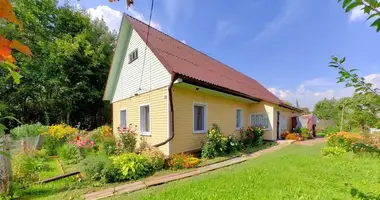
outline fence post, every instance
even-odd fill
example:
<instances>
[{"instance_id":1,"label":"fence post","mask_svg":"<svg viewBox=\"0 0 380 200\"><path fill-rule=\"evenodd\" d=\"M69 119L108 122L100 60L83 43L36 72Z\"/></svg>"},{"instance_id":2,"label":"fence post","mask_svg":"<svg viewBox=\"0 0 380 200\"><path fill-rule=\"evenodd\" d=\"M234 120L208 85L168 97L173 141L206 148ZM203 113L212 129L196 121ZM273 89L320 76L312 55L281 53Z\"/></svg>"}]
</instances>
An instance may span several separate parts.
<instances>
[{"instance_id":1,"label":"fence post","mask_svg":"<svg viewBox=\"0 0 380 200\"><path fill-rule=\"evenodd\" d=\"M10 194L11 184L11 175L12 175L10 159L10 145L11 139L9 134L7 134L3 136L0 136L0 152L1 150L0 159L0 195L8 195Z\"/></svg>"}]
</instances>

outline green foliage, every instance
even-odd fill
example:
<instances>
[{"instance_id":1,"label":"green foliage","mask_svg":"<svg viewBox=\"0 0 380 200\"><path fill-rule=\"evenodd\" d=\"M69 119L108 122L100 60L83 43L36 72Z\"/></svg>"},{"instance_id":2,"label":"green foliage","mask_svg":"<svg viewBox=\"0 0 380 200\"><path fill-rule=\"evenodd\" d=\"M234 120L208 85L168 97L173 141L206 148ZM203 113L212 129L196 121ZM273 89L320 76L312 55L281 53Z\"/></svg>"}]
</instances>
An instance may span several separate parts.
<instances>
[{"instance_id":1,"label":"green foliage","mask_svg":"<svg viewBox=\"0 0 380 200\"><path fill-rule=\"evenodd\" d=\"M329 126L325 128L323 132L324 132L326 136L328 136L332 134L338 133L340 130L340 128L336 126Z\"/></svg>"},{"instance_id":2,"label":"green foliage","mask_svg":"<svg viewBox=\"0 0 380 200\"><path fill-rule=\"evenodd\" d=\"M301 134L302 132L302 131L301 127L298 127L294 129L294 133L296 133Z\"/></svg>"},{"instance_id":3,"label":"green foliage","mask_svg":"<svg viewBox=\"0 0 380 200\"><path fill-rule=\"evenodd\" d=\"M15 84L2 72L0 78L0 94L0 98L9 108L9 112L24 123L32 123L38 121L50 124L65 121L68 125L81 120L83 126L90 127L95 127L110 121L110 103L102 101L102 97L113 52L115 46L116 32L110 32L103 20L91 20L86 10L73 8L68 4L58 6L58 1L53 0L35 1L13 0L12 5L17 16L24 25L24 31L20 32L14 25L2 20L0 34L9 39L20 39L28 45L33 53L34 57L30 58L20 53L14 53L23 81L19 84ZM15 126L15 122L11 122L8 127Z\"/></svg>"},{"instance_id":4,"label":"green foliage","mask_svg":"<svg viewBox=\"0 0 380 200\"><path fill-rule=\"evenodd\" d=\"M372 27L376 28L377 32L379 32L380 30L380 11L379 13L380 7L380 3L376 0L344 0L342 4L342 6L345 10L345 12L349 12L353 10L355 8L360 8L363 12L364 13L368 15L367 20L372 19L373 19L371 26ZM342 0L338 0L338 2L342 2Z\"/></svg>"},{"instance_id":5,"label":"green foliage","mask_svg":"<svg viewBox=\"0 0 380 200\"><path fill-rule=\"evenodd\" d=\"M148 157L149 165L156 171L161 169L164 167L165 159L164 155L158 148L154 147L149 147L151 148L146 148L140 153Z\"/></svg>"},{"instance_id":6,"label":"green foliage","mask_svg":"<svg viewBox=\"0 0 380 200\"><path fill-rule=\"evenodd\" d=\"M227 137L226 148L226 153L228 154L235 153L241 151L243 147L241 142L238 140L233 136L229 136Z\"/></svg>"},{"instance_id":7,"label":"green foliage","mask_svg":"<svg viewBox=\"0 0 380 200\"><path fill-rule=\"evenodd\" d=\"M137 134L135 130L130 126L129 127L122 130L118 130L118 134L120 138L118 145L122 153L123 152L134 152L136 148L137 138L136 139Z\"/></svg>"},{"instance_id":8,"label":"green foliage","mask_svg":"<svg viewBox=\"0 0 380 200\"><path fill-rule=\"evenodd\" d=\"M309 129L307 128L301 128L301 131L300 129L302 137L305 138L309 138L310 137L309 133Z\"/></svg>"},{"instance_id":9,"label":"green foliage","mask_svg":"<svg viewBox=\"0 0 380 200\"><path fill-rule=\"evenodd\" d=\"M323 156L331 157L334 156L339 156L345 154L347 151L345 149L338 147L325 147L323 148L322 148L321 152Z\"/></svg>"},{"instance_id":10,"label":"green foliage","mask_svg":"<svg viewBox=\"0 0 380 200\"><path fill-rule=\"evenodd\" d=\"M214 124L213 123L213 127L208 132L206 137L207 137L206 143L203 145L202 150L202 157L205 158L213 158L219 156L225 155L227 147L226 144L227 140L220 131L218 125Z\"/></svg>"},{"instance_id":11,"label":"green foliage","mask_svg":"<svg viewBox=\"0 0 380 200\"><path fill-rule=\"evenodd\" d=\"M111 158L110 160L107 155L100 154L93 156L89 156L80 163L81 168L84 173L93 181L99 181L103 183L111 183L119 181L121 181L121 177L119 175L119 170L113 166Z\"/></svg>"},{"instance_id":12,"label":"green foliage","mask_svg":"<svg viewBox=\"0 0 380 200\"><path fill-rule=\"evenodd\" d=\"M37 136L45 132L47 132L48 128L48 126L45 126L40 123L35 123L37 124L27 124L19 126L15 128L14 128L10 131L13 138L15 139L19 139L28 137L32 137Z\"/></svg>"},{"instance_id":13,"label":"green foliage","mask_svg":"<svg viewBox=\"0 0 380 200\"><path fill-rule=\"evenodd\" d=\"M263 137L265 130L260 127L249 126L246 130L243 130L243 135L242 139L243 143L246 147L259 146L261 146L263 143L264 138Z\"/></svg>"},{"instance_id":14,"label":"green foliage","mask_svg":"<svg viewBox=\"0 0 380 200\"><path fill-rule=\"evenodd\" d=\"M43 148L45 151L47 155L52 156L56 156L58 153L58 151L57 151L60 147L64 145L66 141L63 139L58 139L54 137L50 136L44 136L43 144Z\"/></svg>"},{"instance_id":15,"label":"green foliage","mask_svg":"<svg viewBox=\"0 0 380 200\"><path fill-rule=\"evenodd\" d=\"M32 152L21 152L13 156L12 157L12 170L14 178L14 181L24 186L27 186L34 182L39 180L39 172L43 171L48 169L48 166L46 164L46 157L45 159L43 155L30 151Z\"/></svg>"},{"instance_id":16,"label":"green foliage","mask_svg":"<svg viewBox=\"0 0 380 200\"><path fill-rule=\"evenodd\" d=\"M131 153L125 153L118 156L115 156L111 158L114 165L119 171L120 173L119 177L124 180L136 180L147 176L153 173L153 168L150 164L150 160L148 156L146 155Z\"/></svg>"},{"instance_id":17,"label":"green foliage","mask_svg":"<svg viewBox=\"0 0 380 200\"><path fill-rule=\"evenodd\" d=\"M78 147L73 144L71 144L67 143L60 147L57 152L59 157L64 160L67 164L77 164L82 158L81 152L80 151Z\"/></svg>"},{"instance_id":18,"label":"green foliage","mask_svg":"<svg viewBox=\"0 0 380 200\"><path fill-rule=\"evenodd\" d=\"M330 100L325 98L325 99L316 103L314 107L313 114L314 114L319 118L317 119L330 120L337 120L339 110L337 106L336 107L337 101L337 100L333 98L331 99Z\"/></svg>"}]
</instances>

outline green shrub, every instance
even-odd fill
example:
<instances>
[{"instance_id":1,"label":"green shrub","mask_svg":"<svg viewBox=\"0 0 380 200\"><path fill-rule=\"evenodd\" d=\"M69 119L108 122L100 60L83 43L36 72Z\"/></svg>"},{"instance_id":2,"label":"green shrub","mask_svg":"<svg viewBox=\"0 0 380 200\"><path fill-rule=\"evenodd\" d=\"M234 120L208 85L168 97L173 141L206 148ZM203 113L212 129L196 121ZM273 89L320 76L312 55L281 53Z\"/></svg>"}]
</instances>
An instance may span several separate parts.
<instances>
[{"instance_id":1,"label":"green shrub","mask_svg":"<svg viewBox=\"0 0 380 200\"><path fill-rule=\"evenodd\" d=\"M112 136L113 137L109 137L103 138L103 139L100 144L101 148L101 150L102 150L108 155L113 155L117 153L117 150L115 138Z\"/></svg>"},{"instance_id":2,"label":"green shrub","mask_svg":"<svg viewBox=\"0 0 380 200\"><path fill-rule=\"evenodd\" d=\"M158 170L162 169L164 167L165 159L164 155L158 148L154 147L149 147L151 148L145 148L141 153L142 155L146 155L149 159L149 164L155 171Z\"/></svg>"},{"instance_id":3,"label":"green shrub","mask_svg":"<svg viewBox=\"0 0 380 200\"><path fill-rule=\"evenodd\" d=\"M19 139L29 137L34 137L40 135L40 134L45 132L48 130L48 126L45 126L40 123L35 123L37 124L28 124L22 125L13 129L10 131L13 138L15 139Z\"/></svg>"},{"instance_id":4,"label":"green shrub","mask_svg":"<svg viewBox=\"0 0 380 200\"><path fill-rule=\"evenodd\" d=\"M264 133L264 129L260 128L262 127L249 126L246 130L242 130L243 132L243 137L242 139L243 143L246 147L261 146L263 143L264 139L263 137Z\"/></svg>"},{"instance_id":5,"label":"green shrub","mask_svg":"<svg viewBox=\"0 0 380 200\"><path fill-rule=\"evenodd\" d=\"M58 151L58 156L62 159L68 164L77 164L82 158L79 148L73 144L65 144L59 148Z\"/></svg>"},{"instance_id":6,"label":"green shrub","mask_svg":"<svg viewBox=\"0 0 380 200\"><path fill-rule=\"evenodd\" d=\"M207 136L206 135L207 139L206 142L202 148L202 157L205 158L213 158L219 156L225 155L226 153L227 146L226 145L227 140L220 131L218 125L214 124L210 131L208 131Z\"/></svg>"},{"instance_id":7,"label":"green shrub","mask_svg":"<svg viewBox=\"0 0 380 200\"><path fill-rule=\"evenodd\" d=\"M332 134L334 134L340 132L340 128L336 126L329 126L325 128L324 131L325 135L328 136Z\"/></svg>"},{"instance_id":8,"label":"green shrub","mask_svg":"<svg viewBox=\"0 0 380 200\"><path fill-rule=\"evenodd\" d=\"M345 149L338 147L326 147L322 148L321 152L323 156L329 156L327 157L335 156L339 156L345 154L347 151Z\"/></svg>"},{"instance_id":9,"label":"green shrub","mask_svg":"<svg viewBox=\"0 0 380 200\"><path fill-rule=\"evenodd\" d=\"M15 183L16 182L21 185L26 186L30 184L39 180L39 172L44 170L48 170L50 168L49 167L46 163L46 157L35 152L31 151L29 152L21 152L12 156L12 170Z\"/></svg>"},{"instance_id":10,"label":"green shrub","mask_svg":"<svg viewBox=\"0 0 380 200\"><path fill-rule=\"evenodd\" d=\"M146 155L131 153L125 153L118 156L113 157L111 158L115 167L118 169L120 173L120 177L124 180L136 180L147 176L151 174L152 174L153 170L152 166L151 166L149 161L149 157Z\"/></svg>"},{"instance_id":11,"label":"green shrub","mask_svg":"<svg viewBox=\"0 0 380 200\"><path fill-rule=\"evenodd\" d=\"M298 128L295 128L293 132L296 133L301 134L302 132L302 128L300 127L296 127Z\"/></svg>"},{"instance_id":12,"label":"green shrub","mask_svg":"<svg viewBox=\"0 0 380 200\"><path fill-rule=\"evenodd\" d=\"M234 136L229 136L227 137L226 148L226 152L227 154L234 153L238 152L242 150L242 146L241 142L237 140Z\"/></svg>"},{"instance_id":13,"label":"green shrub","mask_svg":"<svg viewBox=\"0 0 380 200\"><path fill-rule=\"evenodd\" d=\"M43 144L43 148L45 151L47 155L52 156L56 156L58 152L57 151L65 142L65 140L63 139L59 139L51 136L45 135L44 137Z\"/></svg>"},{"instance_id":14,"label":"green shrub","mask_svg":"<svg viewBox=\"0 0 380 200\"><path fill-rule=\"evenodd\" d=\"M301 128L301 134L303 138L309 138L310 137L309 133L309 129L307 128Z\"/></svg>"},{"instance_id":15,"label":"green shrub","mask_svg":"<svg viewBox=\"0 0 380 200\"><path fill-rule=\"evenodd\" d=\"M122 152L128 152L130 153L135 151L136 147L137 140L136 138L137 134L135 130L133 128L132 130L131 124L128 128L120 129L118 130L118 134L120 138L120 140L117 145L121 151Z\"/></svg>"},{"instance_id":16,"label":"green shrub","mask_svg":"<svg viewBox=\"0 0 380 200\"><path fill-rule=\"evenodd\" d=\"M317 134L316 135L320 137L325 137L326 136L325 132L317 132Z\"/></svg>"},{"instance_id":17,"label":"green shrub","mask_svg":"<svg viewBox=\"0 0 380 200\"><path fill-rule=\"evenodd\" d=\"M99 181L103 183L110 183L119 181L123 181L122 180L119 175L119 170L112 165L112 160L108 158L108 156L103 154L99 154L99 155L88 156L87 158L83 160L80 164L81 171L83 171L86 175L88 177L93 181Z\"/></svg>"}]
</instances>

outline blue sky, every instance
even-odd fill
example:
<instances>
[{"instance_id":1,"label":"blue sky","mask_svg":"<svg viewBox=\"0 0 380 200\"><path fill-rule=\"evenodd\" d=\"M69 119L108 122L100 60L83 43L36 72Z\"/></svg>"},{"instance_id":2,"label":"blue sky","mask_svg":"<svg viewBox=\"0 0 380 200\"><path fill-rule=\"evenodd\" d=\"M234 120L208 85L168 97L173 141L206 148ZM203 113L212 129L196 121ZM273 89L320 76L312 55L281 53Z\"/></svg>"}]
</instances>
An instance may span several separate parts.
<instances>
[{"instance_id":1,"label":"blue sky","mask_svg":"<svg viewBox=\"0 0 380 200\"><path fill-rule=\"evenodd\" d=\"M366 79L380 87L380 58L378 50L380 43L380 33L376 33L374 28L369 27L370 23L365 21L365 17L359 9L346 14L336 0L254 0L230 1L210 0L206 1L196 0L155 0L152 25L164 32L209 55L257 80L279 97L294 103L297 98L302 106L312 107L317 101L325 98L351 96L352 90L336 84L337 71L328 67L331 55L347 56L346 67L359 69L359 74L366 77ZM118 30L122 14L125 12L143 21L149 19L150 0L135 0L135 4L127 10L125 0L111 3L106 0L70 0L69 3L77 5L86 10L94 17L102 17L111 28Z\"/></svg>"}]
</instances>

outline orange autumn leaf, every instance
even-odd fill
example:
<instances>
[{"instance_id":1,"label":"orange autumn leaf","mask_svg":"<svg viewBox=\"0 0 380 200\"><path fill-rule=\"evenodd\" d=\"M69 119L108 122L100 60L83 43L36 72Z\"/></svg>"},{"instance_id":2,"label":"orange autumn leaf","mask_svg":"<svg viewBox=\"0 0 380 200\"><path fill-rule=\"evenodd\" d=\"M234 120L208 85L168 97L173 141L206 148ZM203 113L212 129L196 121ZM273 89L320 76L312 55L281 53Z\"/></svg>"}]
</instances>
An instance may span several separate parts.
<instances>
[{"instance_id":1,"label":"orange autumn leaf","mask_svg":"<svg viewBox=\"0 0 380 200\"><path fill-rule=\"evenodd\" d=\"M16 40L12 40L10 44L10 47L13 49L15 49L29 56L33 55L32 54L32 53L28 46L24 45Z\"/></svg>"},{"instance_id":2,"label":"orange autumn leaf","mask_svg":"<svg viewBox=\"0 0 380 200\"><path fill-rule=\"evenodd\" d=\"M0 37L0 57L10 56L9 55L11 54L10 41L5 38L1 36Z\"/></svg>"},{"instance_id":3,"label":"orange autumn leaf","mask_svg":"<svg viewBox=\"0 0 380 200\"><path fill-rule=\"evenodd\" d=\"M22 31L23 27L22 23L18 20L13 10L13 9L8 0L0 0L0 18L4 18L8 20L8 21L13 23L19 25L20 31Z\"/></svg>"}]
</instances>

